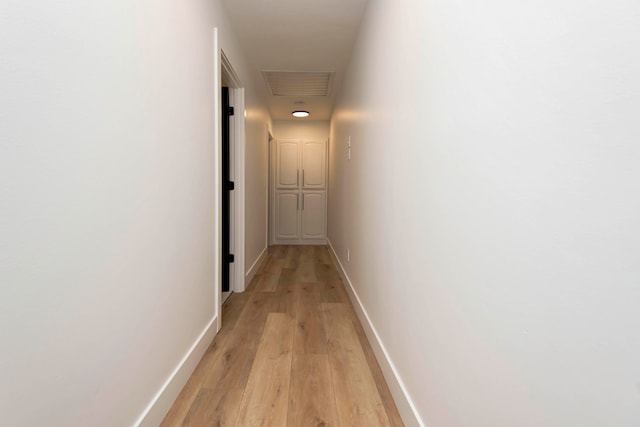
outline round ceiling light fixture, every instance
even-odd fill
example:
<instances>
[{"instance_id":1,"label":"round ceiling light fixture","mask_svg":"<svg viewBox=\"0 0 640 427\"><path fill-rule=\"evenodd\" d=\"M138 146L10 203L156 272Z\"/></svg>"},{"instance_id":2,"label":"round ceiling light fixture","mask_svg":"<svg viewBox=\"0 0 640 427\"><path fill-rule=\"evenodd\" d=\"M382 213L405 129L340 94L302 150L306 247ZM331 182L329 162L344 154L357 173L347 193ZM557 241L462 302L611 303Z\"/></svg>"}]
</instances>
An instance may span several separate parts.
<instances>
[{"instance_id":1,"label":"round ceiling light fixture","mask_svg":"<svg viewBox=\"0 0 640 427\"><path fill-rule=\"evenodd\" d=\"M295 117L302 118L307 117L311 114L307 111L299 110L295 111L293 111L292 114Z\"/></svg>"}]
</instances>

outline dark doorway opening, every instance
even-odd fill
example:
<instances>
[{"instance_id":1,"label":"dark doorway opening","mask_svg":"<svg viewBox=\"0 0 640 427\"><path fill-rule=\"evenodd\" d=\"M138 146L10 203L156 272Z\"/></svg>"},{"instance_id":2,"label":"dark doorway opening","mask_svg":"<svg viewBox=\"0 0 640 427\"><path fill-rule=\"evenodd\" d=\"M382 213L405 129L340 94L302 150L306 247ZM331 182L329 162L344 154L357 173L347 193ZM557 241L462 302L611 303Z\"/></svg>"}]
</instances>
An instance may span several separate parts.
<instances>
[{"instance_id":1,"label":"dark doorway opening","mask_svg":"<svg viewBox=\"0 0 640 427\"><path fill-rule=\"evenodd\" d=\"M234 183L230 178L231 159L230 146L230 120L234 112L229 101L229 87L222 87L222 148L222 206L222 284L222 292L230 292L230 273L231 265L234 261L234 256L231 252L231 219L230 215L231 211L231 193L234 189Z\"/></svg>"}]
</instances>

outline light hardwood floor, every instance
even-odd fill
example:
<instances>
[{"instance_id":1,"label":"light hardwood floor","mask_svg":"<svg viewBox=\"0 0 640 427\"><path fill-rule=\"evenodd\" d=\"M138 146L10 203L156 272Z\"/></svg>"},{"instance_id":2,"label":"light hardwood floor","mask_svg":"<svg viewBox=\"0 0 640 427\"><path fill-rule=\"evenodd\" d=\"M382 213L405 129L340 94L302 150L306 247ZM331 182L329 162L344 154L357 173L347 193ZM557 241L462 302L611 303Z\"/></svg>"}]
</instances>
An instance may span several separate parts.
<instances>
[{"instance_id":1,"label":"light hardwood floor","mask_svg":"<svg viewBox=\"0 0 640 427\"><path fill-rule=\"evenodd\" d=\"M256 426L323 427L336 426L349 427L404 426L375 358L326 247L322 246L274 246L269 248L268 257L244 293L232 294L223 307L223 326L164 420L162 426Z\"/></svg>"}]
</instances>

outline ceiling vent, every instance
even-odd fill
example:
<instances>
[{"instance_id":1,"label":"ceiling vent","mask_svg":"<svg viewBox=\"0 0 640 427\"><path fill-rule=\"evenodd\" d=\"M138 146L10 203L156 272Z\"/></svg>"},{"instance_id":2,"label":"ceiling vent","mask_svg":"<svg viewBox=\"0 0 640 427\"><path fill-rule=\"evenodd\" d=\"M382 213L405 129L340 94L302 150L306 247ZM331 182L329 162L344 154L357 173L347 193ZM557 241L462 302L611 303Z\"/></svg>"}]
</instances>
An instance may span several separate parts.
<instances>
[{"instance_id":1,"label":"ceiling vent","mask_svg":"<svg viewBox=\"0 0 640 427\"><path fill-rule=\"evenodd\" d=\"M316 96L329 96L335 72L302 72L280 71L263 71L263 75L272 96L307 96L311 97Z\"/></svg>"}]
</instances>

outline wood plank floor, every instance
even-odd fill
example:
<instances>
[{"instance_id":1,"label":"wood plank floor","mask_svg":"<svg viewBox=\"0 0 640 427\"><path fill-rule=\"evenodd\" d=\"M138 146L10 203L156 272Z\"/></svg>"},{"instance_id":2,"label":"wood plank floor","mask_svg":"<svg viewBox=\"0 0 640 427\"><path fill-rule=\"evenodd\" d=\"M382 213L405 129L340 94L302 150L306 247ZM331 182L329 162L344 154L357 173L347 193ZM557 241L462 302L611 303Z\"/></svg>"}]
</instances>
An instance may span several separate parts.
<instances>
[{"instance_id":1,"label":"wood plank floor","mask_svg":"<svg viewBox=\"0 0 640 427\"><path fill-rule=\"evenodd\" d=\"M164 420L161 426L255 426L324 427L337 426L350 427L403 426L400 416L341 280L325 246L272 246L261 268L244 293L231 295L223 307L223 326Z\"/></svg>"}]
</instances>

